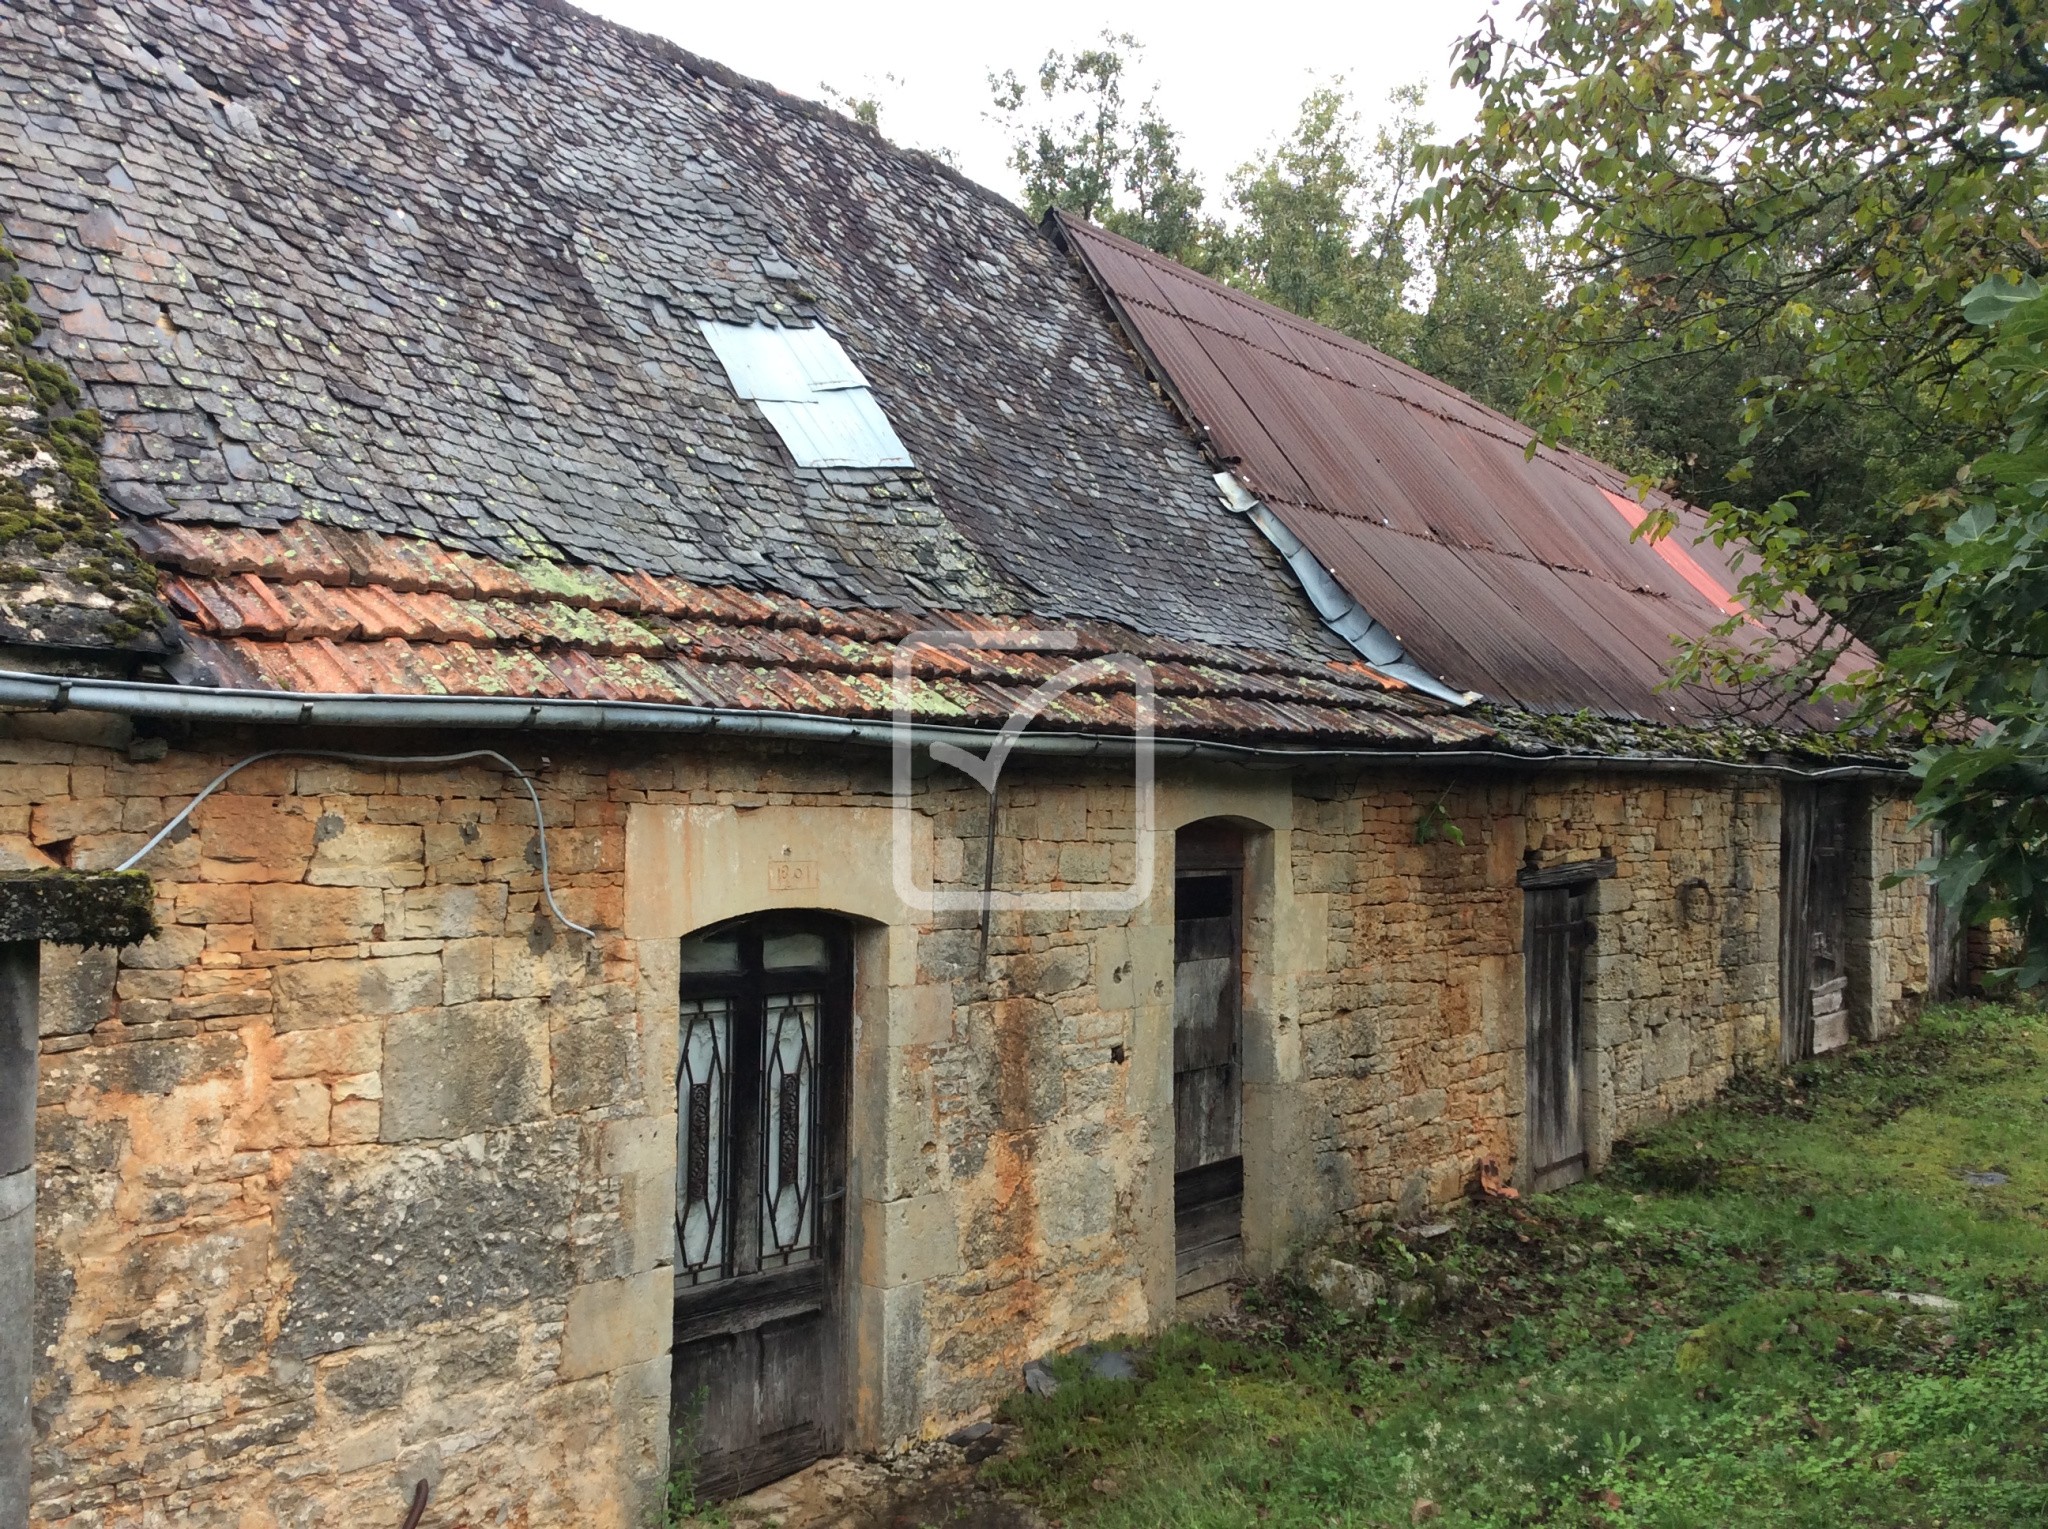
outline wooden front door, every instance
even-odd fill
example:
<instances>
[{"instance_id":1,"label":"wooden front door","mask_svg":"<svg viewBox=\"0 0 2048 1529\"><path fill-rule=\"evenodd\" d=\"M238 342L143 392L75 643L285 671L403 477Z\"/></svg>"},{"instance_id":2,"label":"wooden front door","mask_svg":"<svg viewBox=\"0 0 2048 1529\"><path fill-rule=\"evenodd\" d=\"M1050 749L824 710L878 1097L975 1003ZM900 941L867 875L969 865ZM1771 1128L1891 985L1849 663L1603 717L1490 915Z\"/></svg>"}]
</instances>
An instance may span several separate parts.
<instances>
[{"instance_id":1,"label":"wooden front door","mask_svg":"<svg viewBox=\"0 0 2048 1529\"><path fill-rule=\"evenodd\" d=\"M748 920L687 939L682 951L672 1414L679 1448L691 1456L699 1494L715 1500L790 1474L840 1445L845 1425L840 1306L852 980L846 930L834 920L776 915Z\"/></svg>"},{"instance_id":2,"label":"wooden front door","mask_svg":"<svg viewBox=\"0 0 2048 1529\"><path fill-rule=\"evenodd\" d=\"M1591 905L1592 881L1560 886L1528 888L1525 893L1526 1116L1531 1188L1539 1193L1583 1178L1587 1164L1581 1065L1583 1041L1584 959L1592 938Z\"/></svg>"},{"instance_id":3,"label":"wooden front door","mask_svg":"<svg viewBox=\"0 0 2048 1529\"><path fill-rule=\"evenodd\" d=\"M1850 893L1852 796L1848 789L1792 782L1784 788L1781 835L1781 1057L1787 1064L1839 1047L1849 1040L1848 902Z\"/></svg>"},{"instance_id":4,"label":"wooden front door","mask_svg":"<svg viewBox=\"0 0 2048 1529\"><path fill-rule=\"evenodd\" d=\"M1233 1278L1242 1268L1241 1037L1242 842L1237 831L1226 826L1197 825L1180 831L1176 851L1174 1061L1176 1294L1189 1295Z\"/></svg>"}]
</instances>

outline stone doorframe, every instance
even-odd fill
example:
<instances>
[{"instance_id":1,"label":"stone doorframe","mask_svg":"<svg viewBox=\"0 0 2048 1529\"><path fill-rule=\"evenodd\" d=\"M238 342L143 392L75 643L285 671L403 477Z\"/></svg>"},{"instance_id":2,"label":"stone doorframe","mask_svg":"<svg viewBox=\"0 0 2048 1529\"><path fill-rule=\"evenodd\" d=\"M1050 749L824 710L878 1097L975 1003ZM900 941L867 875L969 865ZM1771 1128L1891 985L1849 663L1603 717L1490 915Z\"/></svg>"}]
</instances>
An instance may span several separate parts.
<instances>
[{"instance_id":1,"label":"stone doorframe","mask_svg":"<svg viewBox=\"0 0 2048 1529\"><path fill-rule=\"evenodd\" d=\"M952 1030L951 1002L943 984L919 985L915 915L898 898L891 878L893 813L887 806L674 806L632 804L627 816L624 935L638 942L643 985L638 1010L650 1080L673 1078L678 1040L678 952L683 936L744 914L803 909L845 914L852 922L854 985L849 1169L847 1370L853 1447L877 1447L918 1432L922 1393L924 1281L958 1272L958 1235L948 1196L920 1192L923 1174L919 1148L929 1133L913 1099L897 1097L909 1069L897 1064L902 1048L945 1040ZM642 1339L649 1360L668 1353L672 1335L666 1318ZM665 1136L671 1176L677 1136L670 1096ZM929 822L917 816L920 860L929 863Z\"/></svg>"},{"instance_id":2,"label":"stone doorframe","mask_svg":"<svg viewBox=\"0 0 2048 1529\"><path fill-rule=\"evenodd\" d=\"M1244 830L1244 990L1242 1053L1245 1260L1249 1273L1260 1276L1280 1268L1318 1233L1328 1212L1316 1190L1297 994L1299 978L1321 972L1326 965L1328 893L1298 893L1294 886L1291 775L1216 771L1160 781L1155 826L1158 874L1149 898L1124 930L1105 930L1098 951L1098 990L1104 1008L1127 1002L1132 1012L1132 1064L1127 1075L1128 1109L1150 1122L1153 1144L1140 1207L1146 1309L1155 1325L1164 1326L1175 1316L1173 1049L1175 835L1181 827L1220 818Z\"/></svg>"}]
</instances>

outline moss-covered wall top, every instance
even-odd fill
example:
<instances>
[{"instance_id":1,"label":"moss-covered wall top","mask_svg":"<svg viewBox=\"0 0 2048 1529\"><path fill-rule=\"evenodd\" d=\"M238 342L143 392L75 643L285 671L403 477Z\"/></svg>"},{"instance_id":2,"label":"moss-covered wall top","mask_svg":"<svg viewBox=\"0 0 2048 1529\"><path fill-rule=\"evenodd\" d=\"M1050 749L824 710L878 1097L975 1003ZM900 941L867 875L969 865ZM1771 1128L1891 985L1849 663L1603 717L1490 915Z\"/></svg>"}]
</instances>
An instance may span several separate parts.
<instances>
[{"instance_id":1,"label":"moss-covered wall top","mask_svg":"<svg viewBox=\"0 0 2048 1529\"><path fill-rule=\"evenodd\" d=\"M174 626L157 597L157 573L121 533L99 490L100 418L83 404L77 384L63 365L35 350L41 323L29 305L30 287L5 248L0 246L0 295L5 297L0 326L0 642L67 648L124 648L142 652L163 652Z\"/></svg>"},{"instance_id":2,"label":"moss-covered wall top","mask_svg":"<svg viewBox=\"0 0 2048 1529\"><path fill-rule=\"evenodd\" d=\"M156 932L153 881L141 871L86 872L65 870L25 870L0 873L0 942L36 941L83 946L119 946L139 943Z\"/></svg>"}]
</instances>

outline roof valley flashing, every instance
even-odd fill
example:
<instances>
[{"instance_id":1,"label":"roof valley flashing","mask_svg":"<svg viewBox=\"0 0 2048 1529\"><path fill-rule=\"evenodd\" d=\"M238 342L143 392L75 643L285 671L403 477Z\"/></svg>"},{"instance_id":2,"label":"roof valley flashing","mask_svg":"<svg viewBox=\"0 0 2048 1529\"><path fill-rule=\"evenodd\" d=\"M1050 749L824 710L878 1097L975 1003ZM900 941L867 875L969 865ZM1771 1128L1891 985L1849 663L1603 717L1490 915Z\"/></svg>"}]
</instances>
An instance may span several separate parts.
<instances>
[{"instance_id":1,"label":"roof valley flashing","mask_svg":"<svg viewBox=\"0 0 2048 1529\"><path fill-rule=\"evenodd\" d=\"M1371 667L1439 700L1462 706L1483 699L1477 692L1459 692L1409 660L1397 637L1374 620L1284 524L1228 471L1214 475L1228 509L1249 519L1283 557L1325 625L1352 646Z\"/></svg>"}]
</instances>

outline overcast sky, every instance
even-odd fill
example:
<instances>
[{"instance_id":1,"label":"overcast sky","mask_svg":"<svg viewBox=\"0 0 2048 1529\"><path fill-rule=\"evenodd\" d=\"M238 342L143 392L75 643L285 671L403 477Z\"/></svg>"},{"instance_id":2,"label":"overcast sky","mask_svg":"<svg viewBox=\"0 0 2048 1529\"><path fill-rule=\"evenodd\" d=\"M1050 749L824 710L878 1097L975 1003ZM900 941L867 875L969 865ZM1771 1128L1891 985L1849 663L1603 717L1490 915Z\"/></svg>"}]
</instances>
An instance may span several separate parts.
<instances>
[{"instance_id":1,"label":"overcast sky","mask_svg":"<svg viewBox=\"0 0 2048 1529\"><path fill-rule=\"evenodd\" d=\"M884 134L908 146L951 149L964 172L1012 197L1018 194L1001 127L989 120L988 72L1012 67L1024 76L1052 47L1067 51L1109 30L1131 33L1147 46L1138 82L1156 85L1161 114L1182 131L1189 160L1218 201L1230 170L1283 135L1312 84L1342 74L1352 88L1368 122L1380 114L1389 90L1414 81L1428 86L1430 118L1446 134L1468 122L1472 108L1448 87L1451 49L1487 9L1491 0L1360 0L1322 5L1280 0L1225 10L1165 0L1044 0L890 4L773 0L717 5L669 0L579 0L589 8L798 95L820 99L823 83L855 96L879 96Z\"/></svg>"}]
</instances>

